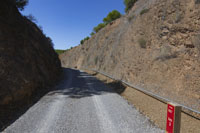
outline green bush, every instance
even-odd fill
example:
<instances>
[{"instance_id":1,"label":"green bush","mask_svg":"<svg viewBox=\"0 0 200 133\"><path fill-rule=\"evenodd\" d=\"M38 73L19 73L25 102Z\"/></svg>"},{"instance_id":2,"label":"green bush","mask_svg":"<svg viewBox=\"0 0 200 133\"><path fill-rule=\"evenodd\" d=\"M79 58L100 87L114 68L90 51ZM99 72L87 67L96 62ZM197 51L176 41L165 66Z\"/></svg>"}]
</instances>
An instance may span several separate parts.
<instances>
[{"instance_id":1,"label":"green bush","mask_svg":"<svg viewBox=\"0 0 200 133\"><path fill-rule=\"evenodd\" d=\"M100 23L99 25L93 28L94 32L96 33L106 26L106 24L104 23Z\"/></svg>"},{"instance_id":2,"label":"green bush","mask_svg":"<svg viewBox=\"0 0 200 133\"><path fill-rule=\"evenodd\" d=\"M65 52L67 50L61 50L57 49L55 50L57 54L61 54Z\"/></svg>"},{"instance_id":3,"label":"green bush","mask_svg":"<svg viewBox=\"0 0 200 133\"><path fill-rule=\"evenodd\" d=\"M99 31L103 28L109 23L121 17L120 11L119 13L117 10L114 10L108 14L107 17L106 16L103 20L104 23L101 23L97 25L97 26L93 28L93 33L92 31L91 36L98 32Z\"/></svg>"},{"instance_id":4,"label":"green bush","mask_svg":"<svg viewBox=\"0 0 200 133\"><path fill-rule=\"evenodd\" d=\"M137 1L138 0L124 0L124 2L126 9L125 7L125 12L128 12L134 5Z\"/></svg>"},{"instance_id":5,"label":"green bush","mask_svg":"<svg viewBox=\"0 0 200 133\"><path fill-rule=\"evenodd\" d=\"M84 38L84 41L89 40L91 38L87 36L88 37Z\"/></svg>"},{"instance_id":6,"label":"green bush","mask_svg":"<svg viewBox=\"0 0 200 133\"><path fill-rule=\"evenodd\" d=\"M138 41L139 44L141 48L146 48L146 40L142 38L141 37Z\"/></svg>"},{"instance_id":7,"label":"green bush","mask_svg":"<svg viewBox=\"0 0 200 133\"><path fill-rule=\"evenodd\" d=\"M114 10L108 14L107 17L106 16L103 20L103 22L107 24L121 17L120 11L119 13L117 10Z\"/></svg>"},{"instance_id":8,"label":"green bush","mask_svg":"<svg viewBox=\"0 0 200 133\"><path fill-rule=\"evenodd\" d=\"M22 11L23 9L24 11L24 7L28 4L28 0L16 0L15 3L17 8Z\"/></svg>"},{"instance_id":9,"label":"green bush","mask_svg":"<svg viewBox=\"0 0 200 133\"><path fill-rule=\"evenodd\" d=\"M140 15L142 15L148 12L150 10L148 9L143 9L140 13Z\"/></svg>"},{"instance_id":10,"label":"green bush","mask_svg":"<svg viewBox=\"0 0 200 133\"><path fill-rule=\"evenodd\" d=\"M26 18L35 23L37 23L37 19L31 14L28 15L24 17L26 17Z\"/></svg>"},{"instance_id":11,"label":"green bush","mask_svg":"<svg viewBox=\"0 0 200 133\"><path fill-rule=\"evenodd\" d=\"M83 44L85 41L90 39L90 37L87 37L80 41L81 44Z\"/></svg>"},{"instance_id":12,"label":"green bush","mask_svg":"<svg viewBox=\"0 0 200 133\"><path fill-rule=\"evenodd\" d=\"M91 32L90 35L92 36L96 33L93 32Z\"/></svg>"},{"instance_id":13,"label":"green bush","mask_svg":"<svg viewBox=\"0 0 200 133\"><path fill-rule=\"evenodd\" d=\"M80 44L83 44L84 42L84 40L82 40L81 39Z\"/></svg>"}]
</instances>

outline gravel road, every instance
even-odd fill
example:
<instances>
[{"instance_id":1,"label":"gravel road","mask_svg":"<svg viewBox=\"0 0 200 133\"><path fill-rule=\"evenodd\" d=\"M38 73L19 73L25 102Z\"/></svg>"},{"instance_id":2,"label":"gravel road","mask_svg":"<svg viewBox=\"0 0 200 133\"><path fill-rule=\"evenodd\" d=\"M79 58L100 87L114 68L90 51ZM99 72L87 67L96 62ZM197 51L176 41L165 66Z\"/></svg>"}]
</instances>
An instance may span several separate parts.
<instances>
[{"instance_id":1,"label":"gravel road","mask_svg":"<svg viewBox=\"0 0 200 133\"><path fill-rule=\"evenodd\" d=\"M92 76L80 71L65 68L64 70L65 76L64 80L59 83L54 91L50 92L42 98L32 107L23 115L10 126L2 132L11 133L160 133L164 131L156 127L144 116L139 113L133 106L129 105L127 101L117 94L111 89L107 87L102 83Z\"/></svg>"}]
</instances>

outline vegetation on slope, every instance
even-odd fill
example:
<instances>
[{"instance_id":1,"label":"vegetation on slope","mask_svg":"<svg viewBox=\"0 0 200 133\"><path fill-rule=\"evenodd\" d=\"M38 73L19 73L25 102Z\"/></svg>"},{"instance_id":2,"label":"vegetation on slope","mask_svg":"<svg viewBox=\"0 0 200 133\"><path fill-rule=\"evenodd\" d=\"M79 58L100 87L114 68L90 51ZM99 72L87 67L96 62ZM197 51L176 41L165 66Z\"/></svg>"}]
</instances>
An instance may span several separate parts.
<instances>
[{"instance_id":1,"label":"vegetation on slope","mask_svg":"<svg viewBox=\"0 0 200 133\"><path fill-rule=\"evenodd\" d=\"M96 33L100 31L102 29L108 24L117 19L121 17L121 13L119 11L115 10L114 10L110 12L109 12L107 16L104 18L103 19L103 23L98 24L97 26L93 28L93 30L90 35L92 36ZM124 0L125 8L125 12L128 12L134 5L137 1L138 0ZM85 41L90 39L91 38L87 37L85 38L79 42L81 43L79 44L83 44ZM148 11L146 10L143 12L145 13Z\"/></svg>"},{"instance_id":2,"label":"vegetation on slope","mask_svg":"<svg viewBox=\"0 0 200 133\"><path fill-rule=\"evenodd\" d=\"M86 37L82 40L79 42L82 44L86 41L90 39L90 37L86 36L88 37Z\"/></svg>"},{"instance_id":3,"label":"vegetation on slope","mask_svg":"<svg viewBox=\"0 0 200 133\"><path fill-rule=\"evenodd\" d=\"M103 21L106 25L107 24L121 17L121 15L119 11L115 10L114 10L108 14L107 17L104 18Z\"/></svg>"},{"instance_id":4,"label":"vegetation on slope","mask_svg":"<svg viewBox=\"0 0 200 133\"><path fill-rule=\"evenodd\" d=\"M95 27L93 29L94 32L96 33L106 26L106 24L105 23L101 23L99 24Z\"/></svg>"},{"instance_id":5,"label":"vegetation on slope","mask_svg":"<svg viewBox=\"0 0 200 133\"><path fill-rule=\"evenodd\" d=\"M106 16L103 20L103 23L101 23L95 27L93 28L93 32L96 33L106 26L108 24L117 19L121 17L121 15L119 11L115 10L114 10L110 12L109 12L107 16L107 18Z\"/></svg>"},{"instance_id":6,"label":"vegetation on slope","mask_svg":"<svg viewBox=\"0 0 200 133\"><path fill-rule=\"evenodd\" d=\"M137 1L138 0L124 0L124 3L126 7L125 10L125 12L128 12L134 5Z\"/></svg>"},{"instance_id":7,"label":"vegetation on slope","mask_svg":"<svg viewBox=\"0 0 200 133\"><path fill-rule=\"evenodd\" d=\"M28 4L28 0L17 0L15 1L16 7L20 10L24 10L24 7Z\"/></svg>"},{"instance_id":8,"label":"vegetation on slope","mask_svg":"<svg viewBox=\"0 0 200 133\"><path fill-rule=\"evenodd\" d=\"M110 12L109 12L107 16L104 18L103 19L103 23L98 24L97 26L93 28L93 30L90 35L92 36L96 33L100 31L102 29L108 24L117 19L121 17L121 13L119 11L115 10L114 10ZM128 12L134 5L137 1L138 0L124 0L124 3L126 7L125 8L125 12ZM79 42L82 44L86 41L84 40L88 40L90 38L88 37L85 38ZM142 13L145 13L149 10L146 10Z\"/></svg>"},{"instance_id":9,"label":"vegetation on slope","mask_svg":"<svg viewBox=\"0 0 200 133\"><path fill-rule=\"evenodd\" d=\"M67 50L63 50L57 49L55 50L57 54L61 54L65 52Z\"/></svg>"},{"instance_id":10,"label":"vegetation on slope","mask_svg":"<svg viewBox=\"0 0 200 133\"><path fill-rule=\"evenodd\" d=\"M108 24L117 19L121 17L121 13L119 11L115 10L114 10L110 12L109 12L107 16L107 18L106 16L103 20L103 23L98 24L97 26L93 28L93 33L92 31L90 35L93 36L94 34L98 32L102 29ZM90 37L88 37L84 38L84 39L80 41L80 44L84 44L85 41L90 39Z\"/></svg>"}]
</instances>

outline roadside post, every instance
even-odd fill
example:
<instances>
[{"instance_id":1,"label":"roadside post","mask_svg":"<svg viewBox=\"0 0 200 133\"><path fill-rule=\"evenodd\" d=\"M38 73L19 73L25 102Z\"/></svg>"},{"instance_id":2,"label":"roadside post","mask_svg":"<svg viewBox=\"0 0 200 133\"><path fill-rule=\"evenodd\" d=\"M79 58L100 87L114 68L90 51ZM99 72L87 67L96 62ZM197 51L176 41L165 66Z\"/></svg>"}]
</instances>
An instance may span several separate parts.
<instances>
[{"instance_id":1,"label":"roadside post","mask_svg":"<svg viewBox=\"0 0 200 133\"><path fill-rule=\"evenodd\" d=\"M167 113L166 128L166 133L180 133L181 119L181 106L177 105L173 103L168 103L167 108Z\"/></svg>"}]
</instances>

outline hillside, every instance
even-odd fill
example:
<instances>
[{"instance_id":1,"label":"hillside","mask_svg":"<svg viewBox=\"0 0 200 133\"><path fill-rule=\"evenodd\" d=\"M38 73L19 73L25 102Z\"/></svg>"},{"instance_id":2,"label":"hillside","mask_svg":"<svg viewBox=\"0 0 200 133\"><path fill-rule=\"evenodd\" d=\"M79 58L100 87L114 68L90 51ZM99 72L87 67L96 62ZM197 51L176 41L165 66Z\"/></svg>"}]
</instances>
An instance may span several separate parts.
<instances>
[{"instance_id":1,"label":"hillside","mask_svg":"<svg viewBox=\"0 0 200 133\"><path fill-rule=\"evenodd\" d=\"M200 88L199 90L200 82L200 33L200 4L199 0L175 0L171 1L161 0L139 0L131 10L125 15L110 24L94 35L82 45L80 45L64 53L60 56L62 65L66 67L75 67L79 69L87 68L90 69L96 69L112 75L117 78L121 79L142 87L155 93L173 100L179 103L184 104L200 111Z\"/></svg>"},{"instance_id":2,"label":"hillside","mask_svg":"<svg viewBox=\"0 0 200 133\"><path fill-rule=\"evenodd\" d=\"M21 104L20 109L26 104L30 104L33 94L40 92L47 89L48 87L53 85L60 75L61 69L60 62L57 55L54 50L50 40L48 39L36 25L25 17L20 14L18 10L15 6L13 0L7 0L5 1L1 1L0 8L0 113L0 129L4 122L9 120L11 116L8 112L16 110L16 105ZM15 113L17 114L17 110Z\"/></svg>"}]
</instances>

